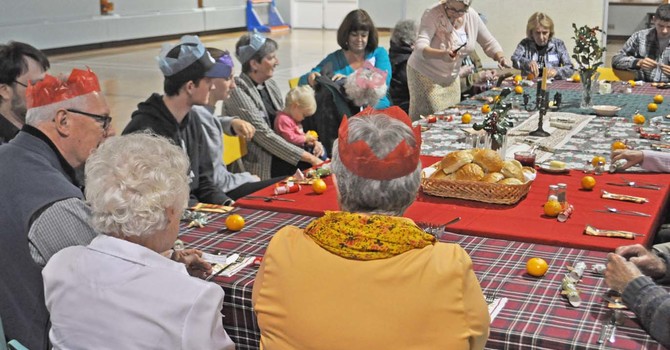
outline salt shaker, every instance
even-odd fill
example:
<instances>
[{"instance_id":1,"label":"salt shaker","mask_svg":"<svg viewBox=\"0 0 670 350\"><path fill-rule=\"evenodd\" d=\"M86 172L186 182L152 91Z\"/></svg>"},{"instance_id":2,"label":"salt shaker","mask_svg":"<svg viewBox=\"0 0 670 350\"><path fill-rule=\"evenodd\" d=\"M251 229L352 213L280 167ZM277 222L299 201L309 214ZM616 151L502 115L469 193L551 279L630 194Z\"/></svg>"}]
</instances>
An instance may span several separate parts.
<instances>
[{"instance_id":1,"label":"salt shaker","mask_svg":"<svg viewBox=\"0 0 670 350\"><path fill-rule=\"evenodd\" d=\"M559 202L565 207L565 206L567 202L567 184L561 183L559 183L556 185L558 189L558 193L557 197Z\"/></svg>"},{"instance_id":2,"label":"salt shaker","mask_svg":"<svg viewBox=\"0 0 670 350\"><path fill-rule=\"evenodd\" d=\"M548 200L551 200L552 196L557 200L558 200L559 189L557 185L549 185Z\"/></svg>"}]
</instances>

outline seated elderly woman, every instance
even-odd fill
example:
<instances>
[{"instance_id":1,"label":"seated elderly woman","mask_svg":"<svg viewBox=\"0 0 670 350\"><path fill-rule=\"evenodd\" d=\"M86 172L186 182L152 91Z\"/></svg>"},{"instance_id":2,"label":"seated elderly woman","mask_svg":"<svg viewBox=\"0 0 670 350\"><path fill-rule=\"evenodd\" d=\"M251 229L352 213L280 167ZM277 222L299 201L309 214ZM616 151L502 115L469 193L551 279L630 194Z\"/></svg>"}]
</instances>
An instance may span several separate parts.
<instances>
[{"instance_id":1,"label":"seated elderly woman","mask_svg":"<svg viewBox=\"0 0 670 350\"><path fill-rule=\"evenodd\" d=\"M341 49L335 51L330 54L308 73L299 78L299 85L309 84L315 88L316 78L322 74L327 75L335 81L345 78L361 67L367 62L378 68L387 72L385 79L387 87L391 82L391 65L387 51L379 45L379 36L376 28L369 14L364 9L356 9L346 15L337 31L337 42ZM380 99L375 107L380 109L389 107L392 103L387 95Z\"/></svg>"},{"instance_id":2,"label":"seated elderly woman","mask_svg":"<svg viewBox=\"0 0 670 350\"><path fill-rule=\"evenodd\" d=\"M275 68L279 63L276 53L278 46L274 40L265 37L258 33L242 35L236 44L236 55L242 66L242 73L234 80L237 88L232 90L229 99L225 100L223 109L225 114L238 116L242 119L252 124L256 130L254 137L248 145L248 153L242 158L245 170L257 175L263 180L293 174L297 168L305 169L323 162L319 157L323 154L323 148L319 145L314 147L312 153L290 143L273 131L274 120L277 112L284 109L283 96L278 85L273 79Z\"/></svg>"},{"instance_id":3,"label":"seated elderly woman","mask_svg":"<svg viewBox=\"0 0 670 350\"><path fill-rule=\"evenodd\" d=\"M344 119L333 149L331 168L334 175L341 212L328 212L308 225L304 230L290 226L281 229L271 240L255 281L252 300L261 332L261 346L266 349L482 349L487 341L489 328L489 314L468 254L458 245L438 242L409 219L400 216L413 203L420 184L420 130L411 130L409 117L396 106L380 112L368 109L349 119Z\"/></svg>"},{"instance_id":4,"label":"seated elderly woman","mask_svg":"<svg viewBox=\"0 0 670 350\"><path fill-rule=\"evenodd\" d=\"M552 19L547 15L540 12L536 12L529 18L526 31L527 37L520 42L511 57L514 68L520 69L523 75L527 75L531 73L536 77L541 76L540 67L547 67L547 78L562 79L570 78L575 70L566 47L563 41L554 37L554 24Z\"/></svg>"},{"instance_id":5,"label":"seated elderly woman","mask_svg":"<svg viewBox=\"0 0 670 350\"><path fill-rule=\"evenodd\" d=\"M54 255L43 270L46 304L51 316L50 339L55 349L101 349L105 348L128 349L235 349L234 345L222 326L221 310L224 294L219 286L190 276L183 264L172 261L159 253L170 249L178 234L180 218L189 197L188 174L188 159L182 150L163 138L146 134L132 134L108 139L88 160L86 166L86 197L91 206L91 225L101 233L87 246L76 246L67 248Z\"/></svg>"}]
</instances>

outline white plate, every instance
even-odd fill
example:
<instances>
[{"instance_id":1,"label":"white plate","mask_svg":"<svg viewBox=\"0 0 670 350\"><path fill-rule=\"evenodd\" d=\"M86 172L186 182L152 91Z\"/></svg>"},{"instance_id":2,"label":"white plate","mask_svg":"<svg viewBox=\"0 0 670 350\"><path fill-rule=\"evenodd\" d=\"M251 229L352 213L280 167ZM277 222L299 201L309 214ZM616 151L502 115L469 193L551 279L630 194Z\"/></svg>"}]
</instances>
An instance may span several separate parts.
<instances>
[{"instance_id":1,"label":"white plate","mask_svg":"<svg viewBox=\"0 0 670 350\"><path fill-rule=\"evenodd\" d=\"M537 164L537 168L542 171L547 173L554 174L566 174L570 172L570 169L566 168L560 169L552 168L548 165L544 164Z\"/></svg>"},{"instance_id":2,"label":"white plate","mask_svg":"<svg viewBox=\"0 0 670 350\"><path fill-rule=\"evenodd\" d=\"M614 116L617 112L621 110L621 108L616 106L606 105L597 105L592 107L596 114L596 115L601 116Z\"/></svg>"}]
</instances>

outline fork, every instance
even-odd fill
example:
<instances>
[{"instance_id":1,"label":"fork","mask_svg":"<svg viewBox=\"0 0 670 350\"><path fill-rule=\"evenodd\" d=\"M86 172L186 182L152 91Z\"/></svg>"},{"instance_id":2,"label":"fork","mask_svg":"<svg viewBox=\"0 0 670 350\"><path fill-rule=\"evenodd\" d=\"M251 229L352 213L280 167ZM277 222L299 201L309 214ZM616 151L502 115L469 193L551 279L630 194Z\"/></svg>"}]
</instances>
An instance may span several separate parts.
<instances>
[{"instance_id":1,"label":"fork","mask_svg":"<svg viewBox=\"0 0 670 350\"><path fill-rule=\"evenodd\" d=\"M495 301L497 294L497 292L496 291L490 292L488 291L484 293L485 300L487 304L491 304Z\"/></svg>"}]
</instances>

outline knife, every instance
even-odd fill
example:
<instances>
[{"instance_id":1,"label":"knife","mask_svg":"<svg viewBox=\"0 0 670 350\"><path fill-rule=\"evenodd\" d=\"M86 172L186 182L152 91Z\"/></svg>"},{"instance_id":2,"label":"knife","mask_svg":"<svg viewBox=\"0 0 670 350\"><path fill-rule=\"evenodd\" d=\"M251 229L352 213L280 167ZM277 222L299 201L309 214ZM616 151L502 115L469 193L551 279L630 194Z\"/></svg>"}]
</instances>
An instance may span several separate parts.
<instances>
[{"instance_id":1,"label":"knife","mask_svg":"<svg viewBox=\"0 0 670 350\"><path fill-rule=\"evenodd\" d=\"M275 200L278 201L295 202L295 200L293 199L287 199L274 196L273 197L265 196L257 196L249 195L241 198L246 199L251 199L249 200L258 199L263 200L267 202L270 202Z\"/></svg>"},{"instance_id":2,"label":"knife","mask_svg":"<svg viewBox=\"0 0 670 350\"><path fill-rule=\"evenodd\" d=\"M660 186L648 185L633 184L627 183L617 183L609 182L606 184L610 185L626 187L638 188L656 190L660 190L661 188Z\"/></svg>"}]
</instances>

